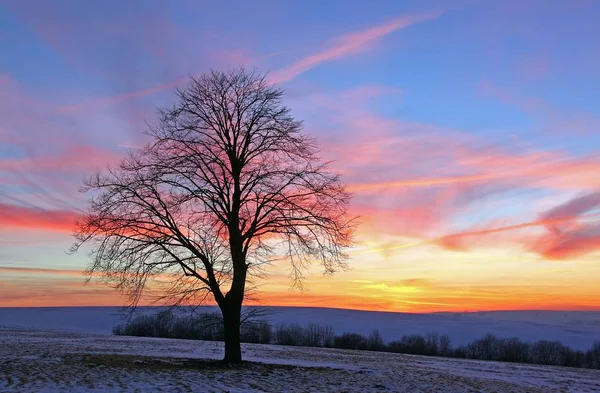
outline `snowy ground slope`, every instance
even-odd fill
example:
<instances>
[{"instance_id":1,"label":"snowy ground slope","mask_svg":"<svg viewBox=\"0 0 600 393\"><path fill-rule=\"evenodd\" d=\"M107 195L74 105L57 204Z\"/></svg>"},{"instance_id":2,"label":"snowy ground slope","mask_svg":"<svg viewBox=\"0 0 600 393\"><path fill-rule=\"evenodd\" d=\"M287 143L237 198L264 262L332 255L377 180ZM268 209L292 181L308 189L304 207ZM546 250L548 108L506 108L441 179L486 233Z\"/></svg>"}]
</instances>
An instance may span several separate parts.
<instances>
[{"instance_id":1,"label":"snowy ground slope","mask_svg":"<svg viewBox=\"0 0 600 393\"><path fill-rule=\"evenodd\" d=\"M124 337L75 333L2 330L0 334L0 392L267 392L465 392L529 392L533 393L570 392L600 392L600 371L414 356L362 351L254 345L244 345L244 359L254 361L239 368L228 368L205 359L220 359L222 351L221 344L196 341Z\"/></svg>"},{"instance_id":2,"label":"snowy ground slope","mask_svg":"<svg viewBox=\"0 0 600 393\"><path fill-rule=\"evenodd\" d=\"M600 312L554 311L510 311L463 313L415 314L301 307L264 307L270 314L266 317L274 324L282 322L306 324L313 323L324 325L331 325L336 333L350 332L367 334L378 328L386 341L398 340L404 334L421 334L432 332L449 335L454 345L462 345L487 333L492 333L500 337L517 337L525 341L534 341L542 339L557 340L574 349L588 350L594 341L600 340ZM119 307L74 307L70 308L0 308L0 327L35 329L110 334L112 327L122 321ZM216 311L216 308L207 307L206 311ZM142 308L140 312L152 312Z\"/></svg>"}]
</instances>

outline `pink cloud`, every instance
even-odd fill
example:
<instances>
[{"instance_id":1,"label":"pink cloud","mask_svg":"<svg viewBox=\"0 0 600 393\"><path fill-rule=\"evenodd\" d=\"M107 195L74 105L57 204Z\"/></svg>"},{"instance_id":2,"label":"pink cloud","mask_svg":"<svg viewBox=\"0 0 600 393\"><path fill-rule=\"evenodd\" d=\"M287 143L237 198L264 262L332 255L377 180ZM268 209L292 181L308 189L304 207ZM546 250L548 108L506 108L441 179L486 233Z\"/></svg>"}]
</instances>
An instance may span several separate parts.
<instances>
[{"instance_id":1,"label":"pink cloud","mask_svg":"<svg viewBox=\"0 0 600 393\"><path fill-rule=\"evenodd\" d=\"M600 225L592 226L591 225L582 230L576 230L560 234L549 234L542 237L529 248L547 259L556 260L565 260L580 257L600 250Z\"/></svg>"},{"instance_id":2,"label":"pink cloud","mask_svg":"<svg viewBox=\"0 0 600 393\"><path fill-rule=\"evenodd\" d=\"M21 229L44 230L58 232L72 232L78 215L76 212L64 210L48 210L39 208L19 206L0 203L0 230Z\"/></svg>"},{"instance_id":3,"label":"pink cloud","mask_svg":"<svg viewBox=\"0 0 600 393\"><path fill-rule=\"evenodd\" d=\"M32 157L0 159L0 171L16 173L26 173L30 174L51 172L55 174L79 172L83 174L97 169L101 169L121 158L116 153L89 145L72 145L55 154L36 155Z\"/></svg>"},{"instance_id":4,"label":"pink cloud","mask_svg":"<svg viewBox=\"0 0 600 393\"><path fill-rule=\"evenodd\" d=\"M396 31L418 23L438 18L442 14L439 12L426 13L403 16L381 25L378 25L362 31L348 34L338 38L336 44L328 49L308 56L301 59L289 66L270 75L270 79L275 83L279 83L286 82L295 78L299 75L323 63L337 60L349 55L358 53L368 49L373 44L382 38Z\"/></svg>"},{"instance_id":5,"label":"pink cloud","mask_svg":"<svg viewBox=\"0 0 600 393\"><path fill-rule=\"evenodd\" d=\"M498 191L517 190L525 192L537 189L559 192L579 190L594 190L600 187L600 160L593 156L576 156L561 150L536 151L521 146L494 144L484 138L432 124L423 124L379 116L367 109L369 100L390 93L386 88L364 87L327 96L321 93L307 97L308 105L314 105L322 111L324 117L309 116L313 124L307 122L308 131L329 136L322 141L324 158L333 160L334 169L341 172L349 190L355 193L354 212L363 216L362 233L370 237L369 233L414 237L452 249L468 249L475 245L493 246L533 239L550 223L567 225L562 217L542 217L521 223L522 217L507 217L502 221L490 221L481 216L482 223L463 233L454 233L444 236L443 232L451 231L454 223L464 213L472 220L478 218L472 207ZM329 132L321 133L318 127L324 127ZM510 199L494 203L514 203Z\"/></svg>"},{"instance_id":6,"label":"pink cloud","mask_svg":"<svg viewBox=\"0 0 600 393\"><path fill-rule=\"evenodd\" d=\"M434 243L449 250L462 251L468 250L477 245L498 245L503 244L507 241L519 241L529 250L534 252L547 259L563 260L583 256L600 250L600 229L599 218L590 214L600 208L600 191L575 198L543 213L535 221L512 225L498 226L488 224L479 229L456 233L438 238L433 240ZM514 232L538 227L547 230L544 234L536 236L526 236L518 235ZM490 235L506 234L505 239L490 238Z\"/></svg>"},{"instance_id":7,"label":"pink cloud","mask_svg":"<svg viewBox=\"0 0 600 393\"><path fill-rule=\"evenodd\" d=\"M600 159L593 156L574 156L559 150L539 152L522 149L509 149L488 143L483 138L474 138L459 131L423 124L381 118L370 113L362 113L349 106L346 118L342 114L343 137L335 135L335 141L325 142L330 156L343 171L351 191L363 193L387 191L398 189L463 185L502 185L516 187L541 187L559 190L590 190L600 187L600 179L596 174L600 167ZM338 114L332 113L330 117L335 118Z\"/></svg>"},{"instance_id":8,"label":"pink cloud","mask_svg":"<svg viewBox=\"0 0 600 393\"><path fill-rule=\"evenodd\" d=\"M477 246L487 246L503 244L511 240L515 239L515 232L517 231L554 224L560 221L566 221L567 219L555 220L540 220L511 225L494 225L494 223L488 223L480 226L480 229L472 229L468 231L460 232L433 239L432 242L446 249L456 251L465 251ZM567 218L570 220L573 218Z\"/></svg>"},{"instance_id":9,"label":"pink cloud","mask_svg":"<svg viewBox=\"0 0 600 393\"><path fill-rule=\"evenodd\" d=\"M375 234L380 234L419 238L427 238L430 234L438 231L440 227L444 225L453 212L461 191L455 188L446 188L423 193L409 193L402 195L396 195L388 200L376 197L378 204L373 203L373 198L358 198L351 210L353 214L360 216L361 225L359 229L361 233L367 234L370 238ZM384 205L380 207L369 206L380 204Z\"/></svg>"},{"instance_id":10,"label":"pink cloud","mask_svg":"<svg viewBox=\"0 0 600 393\"><path fill-rule=\"evenodd\" d=\"M571 217L578 217L600 206L600 192L596 192L575 198L546 212L541 216L542 220L559 220ZM546 227L552 232L556 233L562 230L554 224L550 224Z\"/></svg>"},{"instance_id":11,"label":"pink cloud","mask_svg":"<svg viewBox=\"0 0 600 393\"><path fill-rule=\"evenodd\" d=\"M36 197L51 200L54 206L64 206L78 199L76 191L82 179L93 171L102 168L118 159L119 155L110 147L120 143L138 143L133 139L123 139L126 128L115 119L95 118L86 113L85 117L72 113L58 116L52 103L38 98L31 92L11 78L4 74L0 91L0 116L3 120L0 126L0 148L11 153L0 156L0 181L11 190L19 187L18 195L6 195L21 201L37 204ZM110 128L103 129L107 121Z\"/></svg>"},{"instance_id":12,"label":"pink cloud","mask_svg":"<svg viewBox=\"0 0 600 393\"><path fill-rule=\"evenodd\" d=\"M593 192L573 199L546 212L541 216L543 220L555 220L560 222L552 222L546 225L548 233L542 236L529 247L548 259L567 259L585 255L600 250L600 224L598 224L598 216L592 213L600 211L600 192ZM573 217L572 221L564 219L569 217Z\"/></svg>"},{"instance_id":13,"label":"pink cloud","mask_svg":"<svg viewBox=\"0 0 600 393\"><path fill-rule=\"evenodd\" d=\"M37 152L23 157L0 159L0 179L5 185L19 188L23 191L15 195L15 200L21 203L30 203L37 204L43 201L55 207L78 205L82 202L82 198L77 191L85 177L98 170L105 168L119 159L119 155L110 151L86 145L82 146L67 145L65 149L50 153Z\"/></svg>"}]
</instances>

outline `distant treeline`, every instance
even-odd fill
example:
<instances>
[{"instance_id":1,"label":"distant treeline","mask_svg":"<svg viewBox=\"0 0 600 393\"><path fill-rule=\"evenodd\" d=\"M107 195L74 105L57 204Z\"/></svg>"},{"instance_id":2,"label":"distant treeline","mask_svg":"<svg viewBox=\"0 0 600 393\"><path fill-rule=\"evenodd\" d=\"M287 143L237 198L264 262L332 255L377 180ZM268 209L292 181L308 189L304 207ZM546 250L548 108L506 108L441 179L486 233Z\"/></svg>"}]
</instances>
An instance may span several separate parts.
<instances>
[{"instance_id":1,"label":"distant treeline","mask_svg":"<svg viewBox=\"0 0 600 393\"><path fill-rule=\"evenodd\" d=\"M377 329L368 335L353 333L334 334L332 327L314 324L303 326L296 323L284 323L274 326L264 319L259 320L246 320L242 322L241 332L242 342L251 343L334 348L377 351L421 355L548 365L600 369L600 341L595 342L591 349L586 351L574 350L556 341L541 340L533 343L524 342L517 338L501 338L488 334L465 345L454 347L448 336L431 333L424 335L405 335L399 340L385 343ZM127 323L113 327L113 334L118 335L188 339L211 341L223 341L224 336L221 315L217 313L207 313L192 317L178 316L168 310L154 315L138 315Z\"/></svg>"}]
</instances>

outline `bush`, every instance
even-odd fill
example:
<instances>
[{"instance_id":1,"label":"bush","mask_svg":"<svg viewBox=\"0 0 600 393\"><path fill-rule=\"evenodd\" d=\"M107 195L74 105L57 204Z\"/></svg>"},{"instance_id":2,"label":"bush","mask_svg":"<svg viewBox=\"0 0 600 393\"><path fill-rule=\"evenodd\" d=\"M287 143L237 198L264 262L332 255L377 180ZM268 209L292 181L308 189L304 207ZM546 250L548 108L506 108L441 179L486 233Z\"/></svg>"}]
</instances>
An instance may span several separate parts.
<instances>
[{"instance_id":1,"label":"bush","mask_svg":"<svg viewBox=\"0 0 600 393\"><path fill-rule=\"evenodd\" d=\"M118 325L113 328L113 334L118 335L134 336L151 337L159 337L156 335L155 320L156 318L154 316L150 316L142 315L134 318L124 325Z\"/></svg>"},{"instance_id":2,"label":"bush","mask_svg":"<svg viewBox=\"0 0 600 393\"><path fill-rule=\"evenodd\" d=\"M272 328L268 321L264 320L256 321L242 324L241 329L241 341L247 343L269 344L272 340L273 336Z\"/></svg>"},{"instance_id":3,"label":"bush","mask_svg":"<svg viewBox=\"0 0 600 393\"><path fill-rule=\"evenodd\" d=\"M340 336L336 336L334 339L334 348L349 349L364 350L368 348L368 342L367 338L363 335L355 333L344 333Z\"/></svg>"},{"instance_id":4,"label":"bush","mask_svg":"<svg viewBox=\"0 0 600 393\"><path fill-rule=\"evenodd\" d=\"M333 346L334 336L333 329L329 326L325 326L314 324L309 324L304 330L302 334L301 344L299 345L314 347L329 347Z\"/></svg>"},{"instance_id":5,"label":"bush","mask_svg":"<svg viewBox=\"0 0 600 393\"><path fill-rule=\"evenodd\" d=\"M216 313L207 313L194 317L175 316L170 310L165 310L153 315L139 315L124 324L113 327L113 334L118 335L190 339L213 341L219 341L224 339L222 320L220 314Z\"/></svg>"},{"instance_id":6,"label":"bush","mask_svg":"<svg viewBox=\"0 0 600 393\"><path fill-rule=\"evenodd\" d=\"M388 346L391 350L393 352L411 354L425 355L427 351L426 352L427 344L425 339L423 336L414 334L415 335L407 335L403 336L400 341L391 342Z\"/></svg>"},{"instance_id":7,"label":"bush","mask_svg":"<svg viewBox=\"0 0 600 393\"><path fill-rule=\"evenodd\" d=\"M565 347L558 341L539 340L530 346L529 359L531 363L549 365L564 365L565 356Z\"/></svg>"},{"instance_id":8,"label":"bush","mask_svg":"<svg viewBox=\"0 0 600 393\"><path fill-rule=\"evenodd\" d=\"M289 324L281 323L277 328L275 332L275 344L281 345L296 346L301 345L305 339L304 337L305 333L304 329L298 324Z\"/></svg>"},{"instance_id":9,"label":"bush","mask_svg":"<svg viewBox=\"0 0 600 393\"><path fill-rule=\"evenodd\" d=\"M591 349L586 352L586 363L588 367L593 368L600 369L600 341L596 341L592 347Z\"/></svg>"},{"instance_id":10,"label":"bush","mask_svg":"<svg viewBox=\"0 0 600 393\"><path fill-rule=\"evenodd\" d=\"M467 357L472 359L487 360L501 360L503 353L503 345L502 340L500 340L491 334L487 334L482 338L474 341L468 344L466 348Z\"/></svg>"},{"instance_id":11,"label":"bush","mask_svg":"<svg viewBox=\"0 0 600 393\"><path fill-rule=\"evenodd\" d=\"M502 341L502 352L501 356L499 360L509 362L516 362L521 363L528 362L529 344L521 342L518 338L510 338Z\"/></svg>"},{"instance_id":12,"label":"bush","mask_svg":"<svg viewBox=\"0 0 600 393\"><path fill-rule=\"evenodd\" d=\"M460 346L451 352L451 353L450 357L459 358L463 358L461 359L467 358L467 350L466 346Z\"/></svg>"},{"instance_id":13,"label":"bush","mask_svg":"<svg viewBox=\"0 0 600 393\"><path fill-rule=\"evenodd\" d=\"M447 356L451 356L452 352L452 346L450 337L447 335L443 335L439 337L439 355L447 357Z\"/></svg>"},{"instance_id":14,"label":"bush","mask_svg":"<svg viewBox=\"0 0 600 393\"><path fill-rule=\"evenodd\" d=\"M586 354L582 351L576 351L569 349L571 348L564 347L564 361L562 365L568 367L585 367L586 363Z\"/></svg>"},{"instance_id":15,"label":"bush","mask_svg":"<svg viewBox=\"0 0 600 393\"><path fill-rule=\"evenodd\" d=\"M298 346L323 347L334 347L334 335L332 327L314 324L310 324L305 327L303 327L296 323L292 324L281 323L276 328L273 334L275 344L281 345Z\"/></svg>"},{"instance_id":16,"label":"bush","mask_svg":"<svg viewBox=\"0 0 600 393\"><path fill-rule=\"evenodd\" d=\"M367 339L367 349L373 351L381 351L385 349L385 344L381 335L379 331L380 330L375 330L374 329Z\"/></svg>"}]
</instances>

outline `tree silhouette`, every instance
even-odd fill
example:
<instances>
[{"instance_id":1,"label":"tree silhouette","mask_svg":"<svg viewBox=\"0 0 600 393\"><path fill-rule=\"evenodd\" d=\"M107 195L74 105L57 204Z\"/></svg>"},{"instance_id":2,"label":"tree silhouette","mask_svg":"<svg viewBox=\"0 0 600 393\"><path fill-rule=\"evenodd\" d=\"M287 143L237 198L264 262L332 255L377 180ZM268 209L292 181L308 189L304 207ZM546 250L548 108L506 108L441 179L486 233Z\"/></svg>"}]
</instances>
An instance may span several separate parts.
<instances>
[{"instance_id":1,"label":"tree silhouette","mask_svg":"<svg viewBox=\"0 0 600 393\"><path fill-rule=\"evenodd\" d=\"M116 167L98 173L85 181L82 191L92 193L89 207L76 226L73 253L86 244L92 260L87 271L90 278L96 274L128 295L134 307L148 288L159 292L160 298L174 304L198 304L211 294L222 312L225 336L225 362L241 362L240 331L240 316L249 276L274 259L284 257L290 261L292 281L296 284L302 282L304 269L313 261L319 261L327 274L345 266L345 248L351 245L354 225L347 211L350 195L338 178L317 155L316 140L302 133L302 123L291 116L289 109L282 104L283 91L269 84L264 76L241 69L232 72L213 71L198 78L191 77L187 87L177 90L177 102L173 107L160 109L157 123L146 130L152 141L143 148L129 153Z\"/></svg>"}]
</instances>

